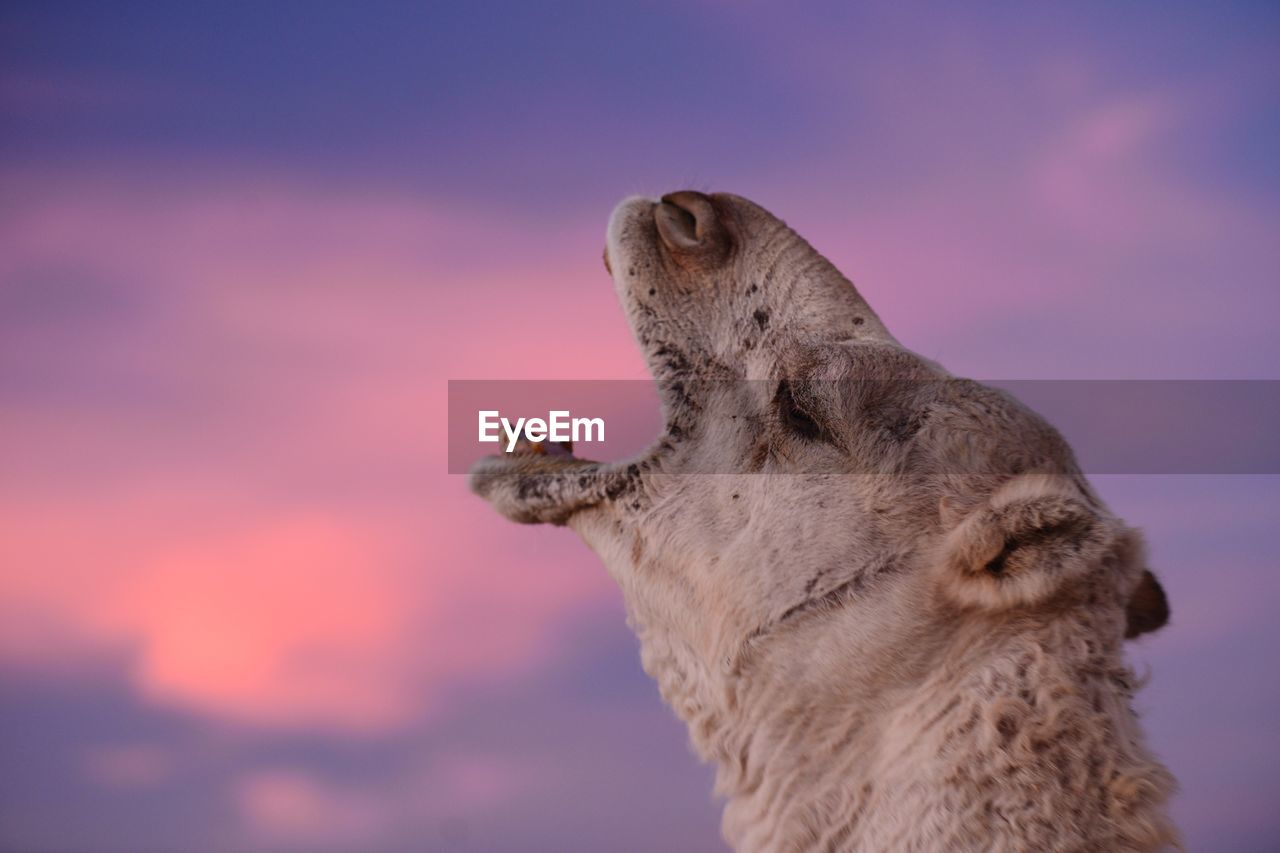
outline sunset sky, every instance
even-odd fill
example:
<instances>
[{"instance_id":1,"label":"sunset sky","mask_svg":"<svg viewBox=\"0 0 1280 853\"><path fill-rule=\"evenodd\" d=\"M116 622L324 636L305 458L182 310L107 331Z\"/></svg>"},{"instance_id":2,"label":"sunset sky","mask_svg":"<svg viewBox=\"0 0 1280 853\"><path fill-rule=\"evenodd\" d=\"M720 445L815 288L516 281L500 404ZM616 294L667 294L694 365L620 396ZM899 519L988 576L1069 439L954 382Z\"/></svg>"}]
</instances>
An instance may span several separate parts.
<instances>
[{"instance_id":1,"label":"sunset sky","mask_svg":"<svg viewBox=\"0 0 1280 853\"><path fill-rule=\"evenodd\" d=\"M640 669L618 595L595 557L568 531L506 524L447 470L445 414L448 379L640 379L647 376L600 261L606 219L619 198L687 187L745 194L777 212L852 277L900 341L960 374L989 379L1280 379L1280 7L1267 3L995 5L980 15L956 5L688 3L4 3L0 23L0 848L55 851L396 850L722 850L710 775ZM1133 647L1133 662L1152 675L1138 702L1152 745L1182 781L1174 811L1192 850L1270 850L1280 833L1278 476L1105 476L1094 481L1114 510L1147 532L1152 560L1173 602L1172 626Z\"/></svg>"}]
</instances>

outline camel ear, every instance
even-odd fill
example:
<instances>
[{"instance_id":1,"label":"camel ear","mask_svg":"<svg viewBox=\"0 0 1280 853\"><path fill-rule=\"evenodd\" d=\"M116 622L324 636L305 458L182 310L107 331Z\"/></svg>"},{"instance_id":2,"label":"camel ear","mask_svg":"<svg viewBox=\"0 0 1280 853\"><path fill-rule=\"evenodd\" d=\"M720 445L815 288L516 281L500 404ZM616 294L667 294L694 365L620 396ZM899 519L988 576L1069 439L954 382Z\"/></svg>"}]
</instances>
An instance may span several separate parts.
<instances>
[{"instance_id":1,"label":"camel ear","mask_svg":"<svg viewBox=\"0 0 1280 853\"><path fill-rule=\"evenodd\" d=\"M1155 631L1167 624L1170 616L1170 607L1162 586L1150 570L1144 570L1138 583L1130 597L1126 607L1126 623L1125 638L1129 639Z\"/></svg>"},{"instance_id":2,"label":"camel ear","mask_svg":"<svg viewBox=\"0 0 1280 853\"><path fill-rule=\"evenodd\" d=\"M1062 478L1023 475L1005 484L985 503L959 520L943 538L943 587L958 603L994 610L1034 605L1047 600L1094 569L1116 545L1115 525L1086 503L1076 487ZM941 513L946 525L950 512L945 506Z\"/></svg>"}]
</instances>

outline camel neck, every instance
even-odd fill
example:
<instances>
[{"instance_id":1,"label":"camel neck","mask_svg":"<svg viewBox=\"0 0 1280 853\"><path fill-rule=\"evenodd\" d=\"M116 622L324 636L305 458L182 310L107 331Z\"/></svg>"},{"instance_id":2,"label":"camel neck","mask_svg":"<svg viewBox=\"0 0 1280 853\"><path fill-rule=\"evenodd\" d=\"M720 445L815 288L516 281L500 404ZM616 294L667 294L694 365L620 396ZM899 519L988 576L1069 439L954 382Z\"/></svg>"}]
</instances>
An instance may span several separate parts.
<instances>
[{"instance_id":1,"label":"camel neck","mask_svg":"<svg viewBox=\"0 0 1280 853\"><path fill-rule=\"evenodd\" d=\"M774 709L754 715L744 707L742 734L720 758L719 787L729 798L724 817L724 834L740 850L793 849L991 849L991 839L1006 839L1009 849L1157 849L1177 841L1163 808L1173 786L1171 776L1146 750L1130 706L1133 678L1115 650L1051 626L1019 637L960 637L945 653L925 678L870 693L835 688L816 694L760 693L758 707Z\"/></svg>"}]
</instances>

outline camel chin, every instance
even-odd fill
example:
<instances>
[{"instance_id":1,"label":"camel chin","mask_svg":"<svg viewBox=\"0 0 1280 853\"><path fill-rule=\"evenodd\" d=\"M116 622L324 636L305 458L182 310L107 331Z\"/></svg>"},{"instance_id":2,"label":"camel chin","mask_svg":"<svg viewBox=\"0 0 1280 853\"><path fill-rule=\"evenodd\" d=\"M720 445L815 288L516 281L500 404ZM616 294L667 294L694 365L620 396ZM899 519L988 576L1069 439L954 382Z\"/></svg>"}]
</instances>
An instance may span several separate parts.
<instances>
[{"instance_id":1,"label":"camel chin","mask_svg":"<svg viewBox=\"0 0 1280 853\"><path fill-rule=\"evenodd\" d=\"M1166 808L1175 781L1148 748L1131 705L1139 683L1124 660L1124 642L1167 623L1169 604L1145 557L1141 535L1111 512L1079 468L1070 447L1052 426L1006 393L953 375L899 343L851 281L776 216L739 196L686 191L619 203L608 223L604 263L662 401L665 429L644 455L622 463L600 463L530 447L476 464L470 487L514 522L567 524L596 552L621 589L644 667L688 730L696 753L716 766L724 837L739 850L1156 850L1179 842Z\"/></svg>"}]
</instances>

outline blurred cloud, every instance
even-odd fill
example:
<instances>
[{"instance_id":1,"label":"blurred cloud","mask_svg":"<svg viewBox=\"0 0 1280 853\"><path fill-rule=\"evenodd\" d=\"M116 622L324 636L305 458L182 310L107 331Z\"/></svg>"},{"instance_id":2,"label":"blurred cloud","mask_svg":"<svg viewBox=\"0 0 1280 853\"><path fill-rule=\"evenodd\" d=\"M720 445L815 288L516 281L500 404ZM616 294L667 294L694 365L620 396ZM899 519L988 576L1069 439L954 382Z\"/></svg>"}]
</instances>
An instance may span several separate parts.
<instances>
[{"instance_id":1,"label":"blurred cloud","mask_svg":"<svg viewBox=\"0 0 1280 853\"><path fill-rule=\"evenodd\" d=\"M100 619L138 637L140 648L136 677L143 694L206 711L260 720L305 723L316 717L363 727L397 721L410 711L401 681L388 665L410 638L400 635L409 620L385 567L390 562L380 542L327 519L290 519L243 541L217 542L210 548L163 556L109 602Z\"/></svg>"},{"instance_id":2,"label":"blurred cloud","mask_svg":"<svg viewBox=\"0 0 1280 853\"><path fill-rule=\"evenodd\" d=\"M235 798L251 834L269 843L311 849L320 848L385 847L407 831L430 835L433 821L426 815L447 816L439 826L445 838L470 822L484 819L485 812L502 807L538 780L530 768L522 768L507 757L494 755L458 754L443 756L374 792L363 786L340 785L300 770L278 768L251 772L235 782Z\"/></svg>"},{"instance_id":3,"label":"blurred cloud","mask_svg":"<svg viewBox=\"0 0 1280 853\"><path fill-rule=\"evenodd\" d=\"M334 790L303 773L277 770L258 772L242 780L236 793L238 802L250 826L268 843L306 844L309 849L339 848L344 849L375 844L386 823L387 803L366 793Z\"/></svg>"},{"instance_id":4,"label":"blurred cloud","mask_svg":"<svg viewBox=\"0 0 1280 853\"><path fill-rule=\"evenodd\" d=\"M23 174L29 205L0 239L8 298L27 315L8 342L5 463L25 488L0 491L8 525L4 606L23 617L9 624L5 654L24 659L94 653L103 645L134 650L136 687L157 701L257 723L326 725L359 729L395 725L425 710L447 681L535 661L555 615L608 589L596 576L522 576L497 583L472 565L520 566L518 552L494 537L487 558L467 549L465 530L498 523L458 501L463 483L438 477L445 468L444 424L435 416L456 351L475 369L504 372L511 356L484 344L495 333L510 347L543 341L542 329L490 307L512 260L482 265L463 246L494 227L408 201L310 190L161 182L90 188L50 175L42 192ZM22 276L39 269L94 269L97 296L86 301L80 275L66 298ZM566 287L524 262L517 274L538 300L568 299ZM496 618L480 635L466 623L482 610ZM535 235L526 250L537 259L548 252ZM443 292L434 276L451 276L459 286ZM387 492L405 470L415 477Z\"/></svg>"},{"instance_id":5,"label":"blurred cloud","mask_svg":"<svg viewBox=\"0 0 1280 853\"><path fill-rule=\"evenodd\" d=\"M1062 225L1088 237L1094 244L1217 239L1225 225L1218 202L1194 191L1160 166L1162 136L1177 134L1191 117L1179 114L1179 107L1167 97L1149 96L1114 101L1091 108L1075 119L1032 165L1030 182L1035 193Z\"/></svg>"},{"instance_id":6,"label":"blurred cloud","mask_svg":"<svg viewBox=\"0 0 1280 853\"><path fill-rule=\"evenodd\" d=\"M148 787L163 783L172 774L172 759L163 749L147 744L118 744L90 749L85 755L85 769L88 776L93 780L109 787Z\"/></svg>"}]
</instances>

